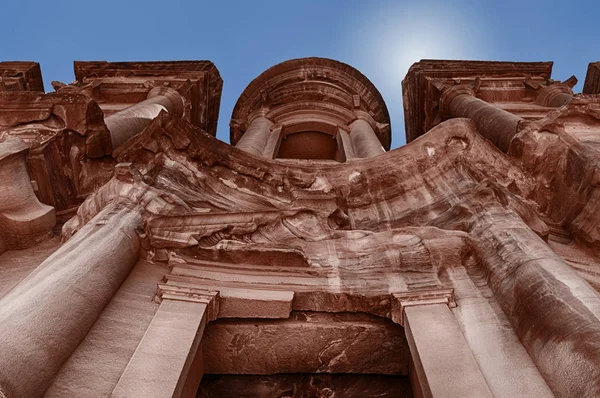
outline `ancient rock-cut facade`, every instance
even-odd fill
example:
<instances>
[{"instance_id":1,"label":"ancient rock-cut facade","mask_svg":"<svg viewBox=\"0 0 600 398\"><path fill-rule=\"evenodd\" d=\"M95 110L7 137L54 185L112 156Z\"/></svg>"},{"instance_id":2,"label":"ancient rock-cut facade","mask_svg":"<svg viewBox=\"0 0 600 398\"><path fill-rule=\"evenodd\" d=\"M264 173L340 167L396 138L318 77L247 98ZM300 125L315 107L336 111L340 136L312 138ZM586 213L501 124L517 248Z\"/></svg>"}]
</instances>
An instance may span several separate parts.
<instances>
[{"instance_id":1,"label":"ancient rock-cut facade","mask_svg":"<svg viewBox=\"0 0 600 398\"><path fill-rule=\"evenodd\" d=\"M329 59L302 58L275 65L252 81L239 98L231 116L231 145L215 139L222 80L211 61L106 63L75 62L75 83L52 82L55 92L44 94L40 66L31 62L0 62L0 397L553 397L600 397L600 85L599 64L590 64L582 94L574 94L575 76L563 82L551 80L552 63L531 63L423 60L412 66L403 83L407 146L390 151L391 125L385 102L371 81L351 66Z\"/></svg>"}]
</instances>

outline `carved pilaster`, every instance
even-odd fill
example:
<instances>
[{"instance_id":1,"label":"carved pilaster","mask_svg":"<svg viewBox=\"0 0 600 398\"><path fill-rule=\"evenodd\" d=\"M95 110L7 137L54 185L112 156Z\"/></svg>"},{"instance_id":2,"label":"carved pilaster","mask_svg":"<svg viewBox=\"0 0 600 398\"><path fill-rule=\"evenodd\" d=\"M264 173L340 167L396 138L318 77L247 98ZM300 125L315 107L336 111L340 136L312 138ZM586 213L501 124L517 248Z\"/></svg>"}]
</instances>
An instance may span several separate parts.
<instances>
[{"instance_id":1,"label":"carved pilaster","mask_svg":"<svg viewBox=\"0 0 600 398\"><path fill-rule=\"evenodd\" d=\"M218 292L171 284L159 284L157 297L161 304L121 377L112 394L113 397L191 397L195 395L203 374L203 367L201 347L201 340L206 324L215 319L218 313Z\"/></svg>"}]
</instances>

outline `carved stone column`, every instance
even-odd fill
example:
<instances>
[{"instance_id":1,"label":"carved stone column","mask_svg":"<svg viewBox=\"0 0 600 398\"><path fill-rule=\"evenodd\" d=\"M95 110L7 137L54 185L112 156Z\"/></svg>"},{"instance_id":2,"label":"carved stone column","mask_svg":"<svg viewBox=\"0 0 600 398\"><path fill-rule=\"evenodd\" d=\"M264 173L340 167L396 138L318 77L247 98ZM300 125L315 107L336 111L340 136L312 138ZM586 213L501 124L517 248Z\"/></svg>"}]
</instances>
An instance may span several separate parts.
<instances>
[{"instance_id":1,"label":"carved stone column","mask_svg":"<svg viewBox=\"0 0 600 398\"><path fill-rule=\"evenodd\" d=\"M252 120L248 128L240 139L236 145L236 147L256 156L265 156L264 153L266 147L269 141L270 129L273 124L270 120L263 116L259 116Z\"/></svg>"},{"instance_id":2,"label":"carved stone column","mask_svg":"<svg viewBox=\"0 0 600 398\"><path fill-rule=\"evenodd\" d=\"M163 109L180 117L184 114L184 104L183 99L177 91L171 88L159 86L154 88L149 92L146 100L106 117L105 122L107 127L110 132L113 150L120 146L129 139L140 133Z\"/></svg>"},{"instance_id":3,"label":"carved stone column","mask_svg":"<svg viewBox=\"0 0 600 398\"><path fill-rule=\"evenodd\" d=\"M572 89L578 82L576 76L572 76L563 82L552 82L548 85L543 85L530 79L523 81L523 85L527 88L538 93L534 102L538 105L546 107L561 107L570 101L574 95Z\"/></svg>"},{"instance_id":4,"label":"carved stone column","mask_svg":"<svg viewBox=\"0 0 600 398\"><path fill-rule=\"evenodd\" d=\"M104 209L0 301L0 396L13 397L41 397L65 362L81 342L111 299L137 260L140 244L136 231L142 221L138 206L129 202L112 204Z\"/></svg>"},{"instance_id":5,"label":"carved stone column","mask_svg":"<svg viewBox=\"0 0 600 398\"><path fill-rule=\"evenodd\" d=\"M7 249L22 249L33 245L41 238L49 233L56 223L55 212L53 207L40 203L35 194L26 167L26 157L29 151L29 146L19 138L9 136L6 140L0 143L0 253Z\"/></svg>"},{"instance_id":6,"label":"carved stone column","mask_svg":"<svg viewBox=\"0 0 600 398\"><path fill-rule=\"evenodd\" d=\"M404 327L412 358L411 375L411 382L416 397L471 397L476 398L493 397L459 326L448 306L455 306L451 288L436 290L393 294L393 320Z\"/></svg>"},{"instance_id":7,"label":"carved stone column","mask_svg":"<svg viewBox=\"0 0 600 398\"><path fill-rule=\"evenodd\" d=\"M536 99L536 104L543 106L550 107L560 107L564 105L570 101L573 97L573 93L571 89L566 85L562 84L555 84L541 88Z\"/></svg>"},{"instance_id":8,"label":"carved stone column","mask_svg":"<svg viewBox=\"0 0 600 398\"><path fill-rule=\"evenodd\" d=\"M463 85L452 86L445 88L440 99L440 111L444 116L453 118L458 117L470 118L475 122L478 132L504 152L507 152L512 138L516 135L521 118L511 113L475 97L471 88Z\"/></svg>"},{"instance_id":9,"label":"carved stone column","mask_svg":"<svg viewBox=\"0 0 600 398\"><path fill-rule=\"evenodd\" d=\"M195 397L203 374L202 355L200 351L200 343L206 324L217 317L219 309L218 302L218 292L167 284L159 285L158 297L162 299L160 306L113 392L111 396L124 398L137 397L144 398L175 397Z\"/></svg>"},{"instance_id":10,"label":"carved stone column","mask_svg":"<svg viewBox=\"0 0 600 398\"><path fill-rule=\"evenodd\" d=\"M370 124L366 120L358 118L350 126L351 131L350 133L350 137L355 155L361 158L367 158L376 156L386 152L385 151Z\"/></svg>"}]
</instances>

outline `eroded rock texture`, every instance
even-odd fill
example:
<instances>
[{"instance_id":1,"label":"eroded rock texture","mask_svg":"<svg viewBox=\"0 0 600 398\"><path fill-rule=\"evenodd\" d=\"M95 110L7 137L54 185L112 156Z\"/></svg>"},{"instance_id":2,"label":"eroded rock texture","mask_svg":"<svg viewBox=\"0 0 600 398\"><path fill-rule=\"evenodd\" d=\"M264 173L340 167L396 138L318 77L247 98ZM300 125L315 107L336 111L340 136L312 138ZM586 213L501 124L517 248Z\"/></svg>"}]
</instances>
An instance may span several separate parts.
<instances>
[{"instance_id":1,"label":"eroded rock texture","mask_svg":"<svg viewBox=\"0 0 600 398\"><path fill-rule=\"evenodd\" d=\"M600 297L597 142L600 125L600 97L594 93L595 65L591 65L584 94L572 94L575 78L560 82L551 80L551 63L423 61L412 66L403 85L409 145L389 152L390 120L382 97L364 75L349 66L332 60L308 58L277 64L249 84L234 109L231 126L232 146L214 139L221 81L210 61L142 63L75 63L77 81L69 86L55 81L56 93L35 93L36 66L5 64L11 87L0 92L0 172L16 183L1 182L22 199L0 194L0 216L13 215L0 234L0 251L12 251L0 258L0 271L14 257L12 250L37 245L60 227L63 244L18 284L11 280L0 304L0 377L0 392L6 396L212 396L339 397L353 396L592 397L600 395ZM120 353L105 354L102 342L110 337L113 317Z\"/></svg>"}]
</instances>

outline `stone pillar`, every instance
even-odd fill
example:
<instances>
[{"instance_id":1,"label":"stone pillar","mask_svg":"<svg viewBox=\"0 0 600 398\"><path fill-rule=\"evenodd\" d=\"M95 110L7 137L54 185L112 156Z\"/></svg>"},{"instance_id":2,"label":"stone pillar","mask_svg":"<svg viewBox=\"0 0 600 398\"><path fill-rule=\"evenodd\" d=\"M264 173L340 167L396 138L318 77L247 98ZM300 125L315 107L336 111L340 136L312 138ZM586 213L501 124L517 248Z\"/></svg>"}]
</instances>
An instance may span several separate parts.
<instances>
[{"instance_id":1,"label":"stone pillar","mask_svg":"<svg viewBox=\"0 0 600 398\"><path fill-rule=\"evenodd\" d=\"M256 156L265 156L265 150L268 144L270 135L271 134L270 129L273 124L270 120L263 116L260 116L252 120L252 121L247 129L236 145L236 147L249 153Z\"/></svg>"},{"instance_id":2,"label":"stone pillar","mask_svg":"<svg viewBox=\"0 0 600 398\"><path fill-rule=\"evenodd\" d=\"M113 392L112 397L132 398L195 397L203 372L202 355L200 351L200 342L207 322L215 319L218 314L218 292L204 290L167 284L161 284L159 288L158 296L163 299L160 306Z\"/></svg>"},{"instance_id":3,"label":"stone pillar","mask_svg":"<svg viewBox=\"0 0 600 398\"><path fill-rule=\"evenodd\" d=\"M348 160L357 158L354 152L352 142L348 133L342 129L338 129L337 140L338 146L342 148L346 162Z\"/></svg>"},{"instance_id":4,"label":"stone pillar","mask_svg":"<svg viewBox=\"0 0 600 398\"><path fill-rule=\"evenodd\" d=\"M184 104L183 99L177 91L171 88L160 86L152 89L148 94L147 99L141 102L106 117L105 123L110 133L113 151L115 149L140 132L163 110L181 117L184 112Z\"/></svg>"},{"instance_id":5,"label":"stone pillar","mask_svg":"<svg viewBox=\"0 0 600 398\"><path fill-rule=\"evenodd\" d=\"M140 244L136 229L142 224L141 211L131 203L114 203L104 209L9 293L0 300L0 396L13 397L41 397L65 362L81 342L111 299L137 260Z\"/></svg>"},{"instance_id":6,"label":"stone pillar","mask_svg":"<svg viewBox=\"0 0 600 398\"><path fill-rule=\"evenodd\" d=\"M431 291L393 294L393 320L404 326L412 358L411 381L416 396L429 397L446 397L477 398L492 397L490 390L461 331L459 326L448 305L453 305L452 290Z\"/></svg>"},{"instance_id":7,"label":"stone pillar","mask_svg":"<svg viewBox=\"0 0 600 398\"><path fill-rule=\"evenodd\" d=\"M40 239L49 234L56 223L55 212L53 207L40 203L33 191L31 181L26 168L26 157L29 151L29 146L19 138L10 136L0 144L0 253L7 249L23 249L33 245Z\"/></svg>"},{"instance_id":8,"label":"stone pillar","mask_svg":"<svg viewBox=\"0 0 600 398\"><path fill-rule=\"evenodd\" d=\"M367 158L376 156L386 152L385 151L370 124L365 119L356 119L350 126L351 131L350 134L354 154L358 157L363 158Z\"/></svg>"},{"instance_id":9,"label":"stone pillar","mask_svg":"<svg viewBox=\"0 0 600 398\"><path fill-rule=\"evenodd\" d=\"M556 396L567 397L600 396L600 308L600 295L570 266L527 226L517 214L498 206L487 206L485 213L479 216L472 228L472 237L476 240L477 253L481 260L481 267L498 302L507 316L520 340L542 375Z\"/></svg>"},{"instance_id":10,"label":"stone pillar","mask_svg":"<svg viewBox=\"0 0 600 398\"><path fill-rule=\"evenodd\" d=\"M478 132L504 152L508 151L511 140L516 135L521 118L511 113L475 97L472 90L464 86L458 85L445 89L440 100L441 113L446 117L463 117L472 119L477 127Z\"/></svg>"}]
</instances>

